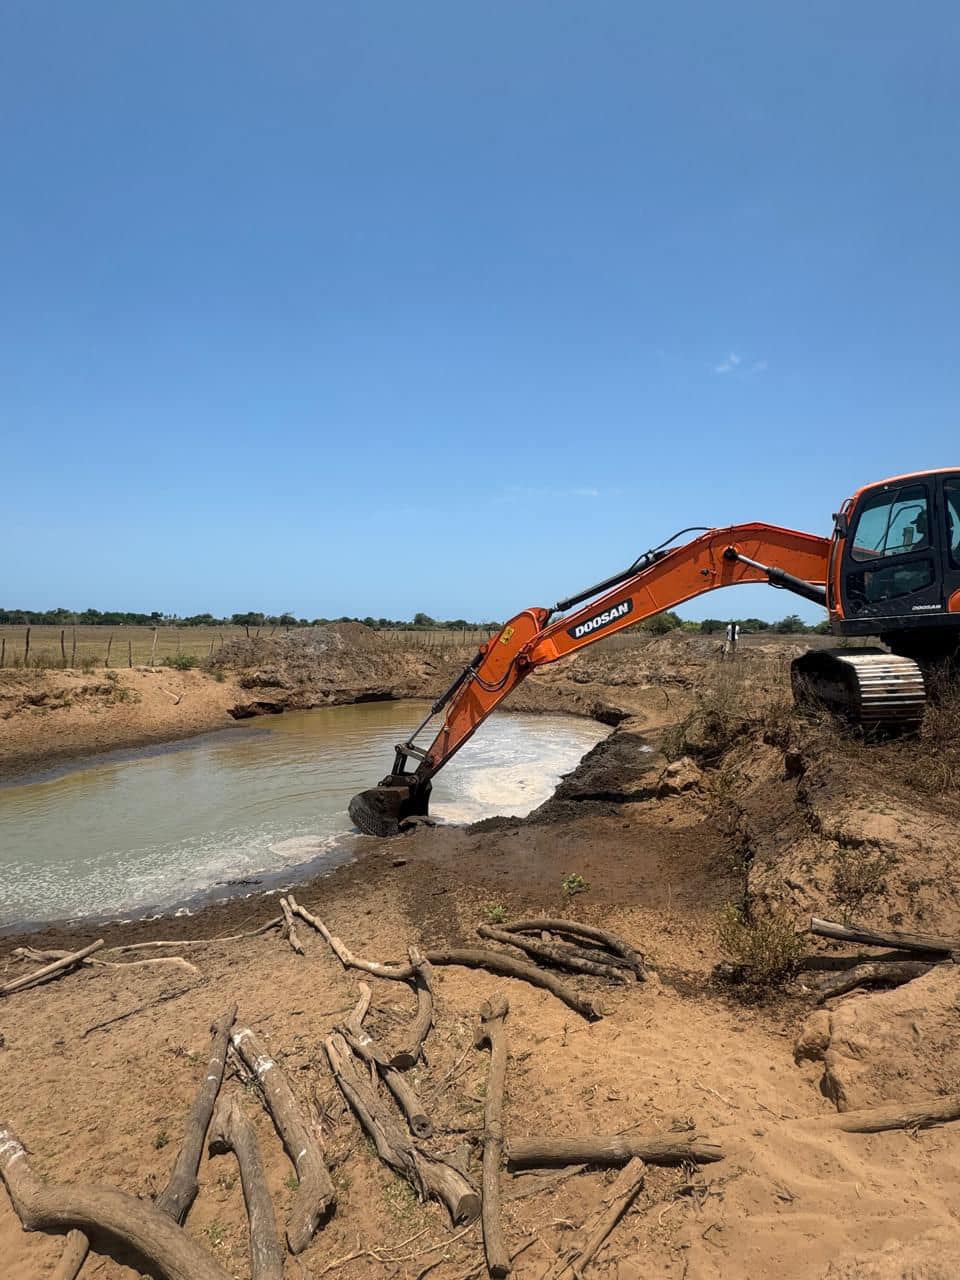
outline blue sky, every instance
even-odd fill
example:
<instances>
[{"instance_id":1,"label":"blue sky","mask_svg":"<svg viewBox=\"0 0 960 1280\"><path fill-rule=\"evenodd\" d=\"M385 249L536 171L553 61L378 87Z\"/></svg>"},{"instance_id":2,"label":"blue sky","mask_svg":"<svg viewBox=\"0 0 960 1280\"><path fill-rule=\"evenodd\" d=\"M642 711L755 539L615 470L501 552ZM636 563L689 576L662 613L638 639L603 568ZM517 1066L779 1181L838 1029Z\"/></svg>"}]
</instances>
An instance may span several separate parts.
<instances>
[{"instance_id":1,"label":"blue sky","mask_svg":"<svg viewBox=\"0 0 960 1280\"><path fill-rule=\"evenodd\" d=\"M957 225L960 190L960 13L954 5L872 3L483 3L59 3L7 0L0 22L0 423L4 462L2 603L9 606L280 612L501 617L601 578L681 526L759 519L824 533L839 502L863 482L906 470L955 464L960 389ZM759 586L702 598L686 616L783 615L795 599Z\"/></svg>"}]
</instances>

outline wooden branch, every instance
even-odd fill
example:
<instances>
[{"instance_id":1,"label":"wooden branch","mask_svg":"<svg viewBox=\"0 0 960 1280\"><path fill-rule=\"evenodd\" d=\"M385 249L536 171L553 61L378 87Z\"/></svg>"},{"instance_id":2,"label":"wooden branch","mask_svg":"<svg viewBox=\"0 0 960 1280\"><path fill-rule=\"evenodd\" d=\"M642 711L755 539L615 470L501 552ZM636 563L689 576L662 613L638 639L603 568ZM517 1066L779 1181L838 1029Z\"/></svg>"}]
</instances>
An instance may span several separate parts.
<instances>
[{"instance_id":1,"label":"wooden branch","mask_svg":"<svg viewBox=\"0 0 960 1280\"><path fill-rule=\"evenodd\" d=\"M954 1094L941 1099L931 1099L909 1104L896 1103L862 1110L855 1110L811 1118L802 1124L854 1133L875 1133L898 1129L913 1130L951 1122L960 1119L960 1094Z\"/></svg>"},{"instance_id":2,"label":"wooden branch","mask_svg":"<svg viewBox=\"0 0 960 1280\"><path fill-rule=\"evenodd\" d=\"M478 1049L489 1046L491 1055L485 1096L482 1171L482 1222L484 1245L489 1275L500 1278L510 1275L511 1262L502 1227L500 1193L500 1169L504 1144L502 1113L507 1055L504 1024L508 1011L507 1001L501 997L480 1007L480 1023L473 1042Z\"/></svg>"},{"instance_id":3,"label":"wooden branch","mask_svg":"<svg viewBox=\"0 0 960 1280\"><path fill-rule=\"evenodd\" d=\"M304 949L297 933L291 909L285 897L280 897L279 902L284 919L286 938L294 952L300 955L304 955Z\"/></svg>"},{"instance_id":4,"label":"wooden branch","mask_svg":"<svg viewBox=\"0 0 960 1280\"><path fill-rule=\"evenodd\" d=\"M474 968L482 968L500 975L519 979L549 991L589 1021L599 1020L602 1016L600 1009L590 998L580 995L554 975L533 965L503 953L487 949L464 949L453 948L443 951L428 951L426 957L429 962L437 966L456 965Z\"/></svg>"},{"instance_id":5,"label":"wooden branch","mask_svg":"<svg viewBox=\"0 0 960 1280\"><path fill-rule=\"evenodd\" d=\"M72 1229L66 1235L64 1251L57 1266L51 1275L51 1280L75 1280L89 1252L90 1242L86 1234L80 1230Z\"/></svg>"},{"instance_id":6,"label":"wooden branch","mask_svg":"<svg viewBox=\"0 0 960 1280\"><path fill-rule=\"evenodd\" d=\"M587 997L582 997L550 973L504 953L483 949L449 949L427 952L424 959L431 964L440 966L453 965L485 969L501 975L520 979L550 991L570 1007L590 1021L598 1020L603 1016L597 1005ZM321 933L345 967L358 969L376 976L393 980L410 980L417 972L415 965L393 966L361 959L353 954L341 939L331 934L323 922L300 906L289 894L288 901L292 910Z\"/></svg>"},{"instance_id":7,"label":"wooden branch","mask_svg":"<svg viewBox=\"0 0 960 1280\"><path fill-rule=\"evenodd\" d=\"M416 974L413 965L401 966L392 966L364 960L354 955L340 938L331 934L323 922L299 904L291 894L287 898L291 911L299 916L321 934L346 968L355 968L379 977L395 980L408 980Z\"/></svg>"},{"instance_id":8,"label":"wooden branch","mask_svg":"<svg viewBox=\"0 0 960 1280\"><path fill-rule=\"evenodd\" d=\"M601 1209L584 1225L582 1242L549 1273L549 1280L560 1280L569 1275L580 1277L583 1271L603 1246L608 1237L643 1187L645 1178L645 1166L642 1160L634 1157L621 1171L613 1185L604 1197Z\"/></svg>"},{"instance_id":9,"label":"wooden branch","mask_svg":"<svg viewBox=\"0 0 960 1280\"><path fill-rule=\"evenodd\" d=\"M550 944L519 934L485 925L479 925L476 931L483 938L503 943L520 949L533 957L576 972L582 972L626 984L628 980L623 971L594 959L583 959L573 954L562 945Z\"/></svg>"},{"instance_id":10,"label":"wooden branch","mask_svg":"<svg viewBox=\"0 0 960 1280\"><path fill-rule=\"evenodd\" d=\"M212 1024L213 1046L206 1073L187 1119L184 1141L167 1185L155 1200L157 1208L182 1225L199 1189L197 1177L204 1141L223 1078L231 1028L236 1020L237 1006L235 1003Z\"/></svg>"},{"instance_id":11,"label":"wooden branch","mask_svg":"<svg viewBox=\"0 0 960 1280\"><path fill-rule=\"evenodd\" d=\"M308 1246L317 1228L333 1211L336 1201L336 1193L319 1146L283 1073L249 1027L232 1033L231 1043L246 1066L258 1080L275 1126L294 1165L299 1179L299 1186L287 1226L287 1240L292 1253L299 1254Z\"/></svg>"},{"instance_id":12,"label":"wooden branch","mask_svg":"<svg viewBox=\"0 0 960 1280\"><path fill-rule=\"evenodd\" d=\"M528 933L540 933L544 931L583 939L600 944L607 949L625 960L642 981L644 974L644 957L628 943L617 935L604 929L579 922L552 918L527 918L507 923L503 927L511 932Z\"/></svg>"},{"instance_id":13,"label":"wooden branch","mask_svg":"<svg viewBox=\"0 0 960 1280\"><path fill-rule=\"evenodd\" d=\"M209 1143L210 1155L219 1154L232 1149L239 1164L242 1187L249 1223L249 1241L251 1280L282 1280L285 1257L285 1249L278 1235L273 1205L267 1187L258 1144L253 1126L242 1112L236 1095L220 1097L211 1121Z\"/></svg>"},{"instance_id":14,"label":"wooden branch","mask_svg":"<svg viewBox=\"0 0 960 1280\"><path fill-rule=\"evenodd\" d=\"M88 957L79 963L86 967L107 967L117 969L143 968L166 965L174 965L184 969L193 974L199 975L200 970L181 957L161 957L143 960L122 962L114 962ZM14 948L10 955L14 958L39 962L47 962L68 957L71 953L65 950L54 949L50 950L40 950L27 946Z\"/></svg>"},{"instance_id":15,"label":"wooden branch","mask_svg":"<svg viewBox=\"0 0 960 1280\"><path fill-rule=\"evenodd\" d=\"M431 1196L445 1203L455 1224L473 1222L480 1212L480 1198L463 1174L440 1159L415 1149L393 1114L385 1108L368 1081L357 1068L346 1040L337 1032L324 1040L324 1047L337 1084L360 1123L371 1139L381 1160L410 1182L419 1196Z\"/></svg>"},{"instance_id":16,"label":"wooden branch","mask_svg":"<svg viewBox=\"0 0 960 1280\"><path fill-rule=\"evenodd\" d=\"M30 1168L24 1147L10 1128L0 1121L0 1178L6 1186L16 1212L25 1230L60 1232L72 1228L106 1237L136 1255L145 1265L142 1269L165 1280L230 1280L228 1273L185 1232L149 1202L105 1186L45 1183Z\"/></svg>"},{"instance_id":17,"label":"wooden branch","mask_svg":"<svg viewBox=\"0 0 960 1280\"><path fill-rule=\"evenodd\" d=\"M409 951L410 961L415 970L414 977L417 996L417 1013L409 1031L409 1036L405 1046L393 1054L390 1061L391 1066L402 1071L408 1070L414 1066L421 1056L424 1042L433 1024L434 1012L433 972L431 966L422 956L416 947L410 946Z\"/></svg>"},{"instance_id":18,"label":"wooden branch","mask_svg":"<svg viewBox=\"0 0 960 1280\"><path fill-rule=\"evenodd\" d=\"M105 940L99 939L86 947L66 955L18 979L13 980L0 987L0 996L5 996L30 986L37 982L54 976L58 976L79 965L91 954L103 947Z\"/></svg>"},{"instance_id":19,"label":"wooden branch","mask_svg":"<svg viewBox=\"0 0 960 1280\"><path fill-rule=\"evenodd\" d=\"M820 1004L831 997L840 995L862 986L883 986L896 987L923 975L935 966L931 962L919 961L866 963L847 970L819 984L817 991Z\"/></svg>"},{"instance_id":20,"label":"wooden branch","mask_svg":"<svg viewBox=\"0 0 960 1280\"><path fill-rule=\"evenodd\" d=\"M177 947L202 946L214 943L235 941L259 936L283 924L283 915L272 918L263 925L254 930L232 935L220 935L207 938L169 940L155 940L112 946L106 949L106 954L115 953L122 953L153 948L173 946Z\"/></svg>"},{"instance_id":21,"label":"wooden branch","mask_svg":"<svg viewBox=\"0 0 960 1280\"><path fill-rule=\"evenodd\" d=\"M605 1167L625 1165L635 1157L653 1165L679 1165L683 1163L713 1163L723 1158L722 1147L696 1135L685 1138L666 1138L658 1133L647 1135L591 1135L584 1137L543 1138L510 1140L507 1145L508 1166L511 1170L557 1167L579 1164L587 1164Z\"/></svg>"},{"instance_id":22,"label":"wooden branch","mask_svg":"<svg viewBox=\"0 0 960 1280\"><path fill-rule=\"evenodd\" d=\"M433 1136L433 1126L417 1093L400 1072L391 1066L389 1060L366 1031L359 1029L356 1033L344 1024L338 1029L352 1050L365 1061L374 1066L402 1110L412 1133L417 1137L424 1139Z\"/></svg>"},{"instance_id":23,"label":"wooden branch","mask_svg":"<svg viewBox=\"0 0 960 1280\"><path fill-rule=\"evenodd\" d=\"M857 925L845 925L811 916L810 932L815 935L842 941L878 946L892 947L902 950L938 953L949 955L960 954L960 938L910 933L888 930L880 931Z\"/></svg>"}]
</instances>

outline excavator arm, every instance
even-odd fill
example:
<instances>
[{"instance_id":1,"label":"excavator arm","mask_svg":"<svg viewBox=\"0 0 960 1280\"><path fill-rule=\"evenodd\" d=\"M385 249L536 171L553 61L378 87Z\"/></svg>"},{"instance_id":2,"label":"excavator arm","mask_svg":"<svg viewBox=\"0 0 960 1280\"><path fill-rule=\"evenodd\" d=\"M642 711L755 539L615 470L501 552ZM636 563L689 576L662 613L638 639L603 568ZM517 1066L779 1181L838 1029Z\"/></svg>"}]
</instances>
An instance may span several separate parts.
<instances>
[{"instance_id":1,"label":"excavator arm","mask_svg":"<svg viewBox=\"0 0 960 1280\"><path fill-rule=\"evenodd\" d=\"M530 607L509 620L487 643L439 699L408 741L397 746L393 771L377 787L354 796L349 808L351 818L363 832L382 836L396 833L402 820L427 813L431 779L464 744L480 725L530 672L690 599L719 588L751 582L767 582L825 606L830 540L760 522L710 530L677 548L650 551L626 570L550 608ZM425 749L415 746L414 738L444 709L444 720L432 743ZM412 771L407 767L411 758L419 762ZM556 612L565 615L550 622Z\"/></svg>"}]
</instances>

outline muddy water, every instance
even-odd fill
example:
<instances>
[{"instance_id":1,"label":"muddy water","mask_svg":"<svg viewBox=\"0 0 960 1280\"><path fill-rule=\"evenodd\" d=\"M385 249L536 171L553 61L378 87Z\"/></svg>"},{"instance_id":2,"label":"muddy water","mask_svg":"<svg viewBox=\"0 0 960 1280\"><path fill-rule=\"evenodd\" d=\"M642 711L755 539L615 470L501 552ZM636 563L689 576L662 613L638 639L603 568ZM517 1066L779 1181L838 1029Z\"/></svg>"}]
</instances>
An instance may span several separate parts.
<instances>
[{"instance_id":1,"label":"muddy water","mask_svg":"<svg viewBox=\"0 0 960 1280\"><path fill-rule=\"evenodd\" d=\"M350 858L359 838L345 813L350 797L390 771L394 743L406 737L422 713L419 704L380 702L288 714L167 748L93 760L58 776L0 788L0 928L28 922L125 915L153 908L168 911L207 898L254 892L329 868ZM497 814L523 815L549 797L557 782L608 730L592 722L564 716L529 716L501 713L492 717L435 781L431 812L440 822L468 822Z\"/></svg>"}]
</instances>

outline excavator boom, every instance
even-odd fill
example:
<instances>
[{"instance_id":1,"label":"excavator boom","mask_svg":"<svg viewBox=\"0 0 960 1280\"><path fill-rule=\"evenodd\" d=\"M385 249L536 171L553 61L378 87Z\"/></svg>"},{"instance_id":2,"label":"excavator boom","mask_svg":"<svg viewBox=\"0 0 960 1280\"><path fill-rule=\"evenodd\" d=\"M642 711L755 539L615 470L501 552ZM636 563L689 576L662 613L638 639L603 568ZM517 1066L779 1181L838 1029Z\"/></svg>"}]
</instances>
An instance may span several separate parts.
<instances>
[{"instance_id":1,"label":"excavator boom","mask_svg":"<svg viewBox=\"0 0 960 1280\"><path fill-rule=\"evenodd\" d=\"M662 547L647 553L627 570L548 609L534 606L514 616L485 645L437 702L408 742L397 745L394 770L377 787L355 796L349 806L350 817L363 832L381 836L395 834L403 820L427 813L431 779L469 739L480 725L531 671L583 649L596 641L712 590L743 583L764 582L790 590L819 603L825 603L831 540L758 522L705 531L693 540L668 550ZM428 748L415 747L413 739L443 709L445 720ZM413 770L407 768L411 758L419 762ZM565 615L549 621L559 611Z\"/></svg>"}]
</instances>

